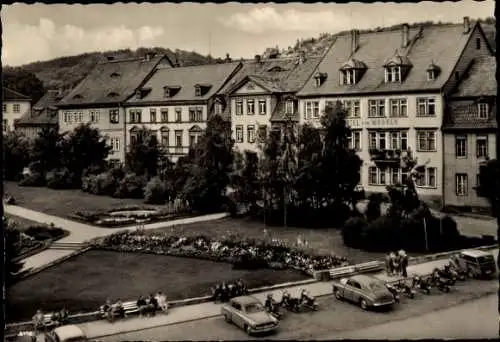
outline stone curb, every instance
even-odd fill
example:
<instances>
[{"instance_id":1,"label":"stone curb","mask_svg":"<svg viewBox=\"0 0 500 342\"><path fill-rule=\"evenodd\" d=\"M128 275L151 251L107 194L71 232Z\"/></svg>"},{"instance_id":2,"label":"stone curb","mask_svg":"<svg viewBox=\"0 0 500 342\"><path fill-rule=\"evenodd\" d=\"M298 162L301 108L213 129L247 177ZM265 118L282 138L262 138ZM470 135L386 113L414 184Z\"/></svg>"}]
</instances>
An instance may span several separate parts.
<instances>
[{"instance_id":1,"label":"stone curb","mask_svg":"<svg viewBox=\"0 0 500 342\"><path fill-rule=\"evenodd\" d=\"M452 251L444 252L428 255L421 256L417 257L413 257L409 260L411 264L418 264L439 259L442 258L456 254L466 250L481 250L485 251L498 248L498 244L494 244L496 245L483 246L474 248L468 248L457 250Z\"/></svg>"}]
</instances>

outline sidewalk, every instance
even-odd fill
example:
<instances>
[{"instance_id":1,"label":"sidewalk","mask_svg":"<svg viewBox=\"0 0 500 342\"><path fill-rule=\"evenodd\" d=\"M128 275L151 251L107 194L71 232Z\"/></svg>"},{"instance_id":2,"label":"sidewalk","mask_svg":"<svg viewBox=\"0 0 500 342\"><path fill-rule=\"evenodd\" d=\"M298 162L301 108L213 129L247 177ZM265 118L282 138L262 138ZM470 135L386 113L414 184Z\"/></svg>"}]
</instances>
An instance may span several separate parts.
<instances>
[{"instance_id":1,"label":"sidewalk","mask_svg":"<svg viewBox=\"0 0 500 342\"><path fill-rule=\"evenodd\" d=\"M69 236L57 241L61 243L83 243L94 238L110 235L116 232L126 230L136 230L137 226L130 226L119 228L104 228L78 222L13 205L4 205L4 212L13 215L21 217L37 222L47 224L53 223L55 226L60 227L70 232ZM46 250L22 260L24 263L23 270L31 268L38 268L70 255L75 251L67 250L55 250L50 248ZM141 229L149 230L156 229L178 225L221 219L228 215L225 213L212 214L178 219L170 221L153 223L144 225Z\"/></svg>"},{"instance_id":2,"label":"sidewalk","mask_svg":"<svg viewBox=\"0 0 500 342\"><path fill-rule=\"evenodd\" d=\"M216 317L220 315L220 309L222 304L216 304L212 302L173 308L168 315L159 314L155 317L140 318L136 317L116 322L112 324L104 320L91 322L77 325L86 333L88 338L93 339L106 336L163 326L182 323L190 321ZM312 295L317 297L332 294L332 285L334 281L328 282L317 282L305 285L293 286L286 288L293 296L298 296L301 289L306 288ZM438 260L422 264L413 265L408 267L408 274L426 275L432 272L434 268L443 266L448 262L448 258L444 260ZM264 302L268 293L273 293L276 299L280 300L281 294L284 289L261 292L252 295ZM373 274L376 278L387 281L395 281L401 279L397 277L388 277L384 272ZM498 255L498 250L495 250L496 256Z\"/></svg>"}]
</instances>

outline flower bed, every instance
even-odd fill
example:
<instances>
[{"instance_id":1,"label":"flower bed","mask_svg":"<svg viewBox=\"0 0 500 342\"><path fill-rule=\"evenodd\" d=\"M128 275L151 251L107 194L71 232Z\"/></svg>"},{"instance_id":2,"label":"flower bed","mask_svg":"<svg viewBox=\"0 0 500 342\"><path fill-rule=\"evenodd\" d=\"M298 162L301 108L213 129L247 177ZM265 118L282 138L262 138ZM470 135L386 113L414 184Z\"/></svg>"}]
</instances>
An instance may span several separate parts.
<instances>
[{"instance_id":1,"label":"flower bed","mask_svg":"<svg viewBox=\"0 0 500 342\"><path fill-rule=\"evenodd\" d=\"M189 237L168 235L163 233L145 235L140 232L121 232L93 241L93 247L125 252L137 252L206 259L213 261L232 263L236 267L255 268L269 268L276 269L293 268L310 274L314 271L348 265L346 258L333 255L317 255L295 248L286 246L278 242L267 242L259 240L235 240L230 237L222 240L214 240L204 236L193 236Z\"/></svg>"},{"instance_id":2,"label":"flower bed","mask_svg":"<svg viewBox=\"0 0 500 342\"><path fill-rule=\"evenodd\" d=\"M120 227L137 223L145 224L174 219L193 215L189 212L176 212L169 209L159 209L147 207L135 206L129 206L121 208L104 211L79 211L72 215L73 219L98 226L111 228L116 227Z\"/></svg>"}]
</instances>

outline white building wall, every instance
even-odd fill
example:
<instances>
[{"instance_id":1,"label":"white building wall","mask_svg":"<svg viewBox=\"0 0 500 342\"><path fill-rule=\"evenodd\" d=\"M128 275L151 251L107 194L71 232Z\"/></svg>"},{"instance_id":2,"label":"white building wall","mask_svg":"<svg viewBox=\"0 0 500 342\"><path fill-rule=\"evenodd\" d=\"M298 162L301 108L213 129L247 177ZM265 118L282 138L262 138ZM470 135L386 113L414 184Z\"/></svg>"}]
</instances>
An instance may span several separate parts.
<instances>
[{"instance_id":1,"label":"white building wall","mask_svg":"<svg viewBox=\"0 0 500 342\"><path fill-rule=\"evenodd\" d=\"M21 118L24 114L30 112L31 108L31 102L28 100L18 100L14 101L5 100L3 103L2 118L3 120L2 125L4 133L10 132L14 130L14 121ZM15 107L18 106L19 110L14 111Z\"/></svg>"}]
</instances>

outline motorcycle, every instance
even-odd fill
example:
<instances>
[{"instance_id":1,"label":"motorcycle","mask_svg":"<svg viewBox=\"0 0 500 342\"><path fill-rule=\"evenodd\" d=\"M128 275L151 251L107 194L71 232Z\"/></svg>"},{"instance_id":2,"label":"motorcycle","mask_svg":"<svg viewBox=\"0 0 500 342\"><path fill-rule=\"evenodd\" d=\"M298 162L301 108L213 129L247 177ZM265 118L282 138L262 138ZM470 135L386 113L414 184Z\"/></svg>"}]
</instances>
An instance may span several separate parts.
<instances>
[{"instance_id":1,"label":"motorcycle","mask_svg":"<svg viewBox=\"0 0 500 342\"><path fill-rule=\"evenodd\" d=\"M450 292L452 284L452 283L449 279L439 276L441 275L435 274L433 276L432 282L433 280L433 285L437 287L440 291L445 292Z\"/></svg>"},{"instance_id":2,"label":"motorcycle","mask_svg":"<svg viewBox=\"0 0 500 342\"><path fill-rule=\"evenodd\" d=\"M454 285L456 282L457 278L454 273L449 267L445 267L444 269L436 269L435 271L440 277L448 280L448 282L450 285Z\"/></svg>"},{"instance_id":3,"label":"motorcycle","mask_svg":"<svg viewBox=\"0 0 500 342\"><path fill-rule=\"evenodd\" d=\"M399 304L400 300L399 289L394 286L390 284L386 284L387 289L391 292L397 304L398 302Z\"/></svg>"},{"instance_id":4,"label":"motorcycle","mask_svg":"<svg viewBox=\"0 0 500 342\"><path fill-rule=\"evenodd\" d=\"M411 299L412 299L415 297L416 291L415 291L413 286L408 284L408 283L404 281L397 284L397 288L399 288L399 292L404 294Z\"/></svg>"},{"instance_id":5,"label":"motorcycle","mask_svg":"<svg viewBox=\"0 0 500 342\"><path fill-rule=\"evenodd\" d=\"M456 266L450 265L450 270L456 279L460 281L464 281L467 279L468 275L468 274L467 270L461 268Z\"/></svg>"},{"instance_id":6,"label":"motorcycle","mask_svg":"<svg viewBox=\"0 0 500 342\"><path fill-rule=\"evenodd\" d=\"M281 318L282 314L282 313L279 308L281 308L280 307L279 303L278 303L271 299L272 300L266 300L265 307L267 312L268 312L277 319L279 320Z\"/></svg>"},{"instance_id":7,"label":"motorcycle","mask_svg":"<svg viewBox=\"0 0 500 342\"><path fill-rule=\"evenodd\" d=\"M315 311L318 309L318 305L316 302L315 297L312 296L307 293L303 292L300 299L300 306L304 306L309 309Z\"/></svg>"},{"instance_id":8,"label":"motorcycle","mask_svg":"<svg viewBox=\"0 0 500 342\"><path fill-rule=\"evenodd\" d=\"M300 310L299 303L299 299L297 298L291 297L291 295L287 293L283 293L282 299L279 303L280 306L285 308L289 311L295 312L299 312Z\"/></svg>"},{"instance_id":9,"label":"motorcycle","mask_svg":"<svg viewBox=\"0 0 500 342\"><path fill-rule=\"evenodd\" d=\"M412 283L412 287L418 289L423 292L429 295L431 293L431 289L432 285L430 281L426 278L425 279L418 277L420 276L415 276L413 279Z\"/></svg>"}]
</instances>

